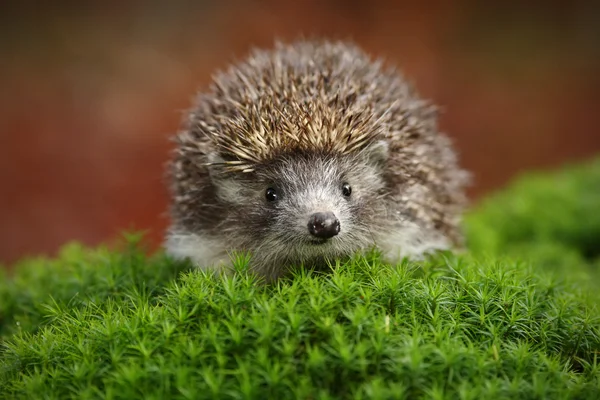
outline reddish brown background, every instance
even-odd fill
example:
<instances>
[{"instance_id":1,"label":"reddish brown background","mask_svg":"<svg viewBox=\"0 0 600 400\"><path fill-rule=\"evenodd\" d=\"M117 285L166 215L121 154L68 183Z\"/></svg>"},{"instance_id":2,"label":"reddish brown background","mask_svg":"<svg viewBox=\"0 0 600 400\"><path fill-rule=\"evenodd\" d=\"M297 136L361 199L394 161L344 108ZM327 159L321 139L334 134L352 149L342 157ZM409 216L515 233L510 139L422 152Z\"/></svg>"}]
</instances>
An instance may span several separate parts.
<instances>
[{"instance_id":1,"label":"reddish brown background","mask_svg":"<svg viewBox=\"0 0 600 400\"><path fill-rule=\"evenodd\" d=\"M445 107L440 126L454 138L465 166L475 172L476 184L470 192L474 199L530 168L546 168L595 155L600 151L599 116L600 106L600 8L597 2L498 2L451 1L413 5L400 1L270 1L86 2L35 4L20 2L0 6L0 262L9 263L27 254L52 253L64 242L75 239L91 245L108 240L126 228L148 229L153 243L158 244L167 222L165 188L161 173L169 152L168 136L177 130L181 115L195 90L208 84L211 72L244 55L251 46L269 46L275 37L290 39L301 34L353 39L370 52L399 66L412 78L423 95Z\"/></svg>"}]
</instances>

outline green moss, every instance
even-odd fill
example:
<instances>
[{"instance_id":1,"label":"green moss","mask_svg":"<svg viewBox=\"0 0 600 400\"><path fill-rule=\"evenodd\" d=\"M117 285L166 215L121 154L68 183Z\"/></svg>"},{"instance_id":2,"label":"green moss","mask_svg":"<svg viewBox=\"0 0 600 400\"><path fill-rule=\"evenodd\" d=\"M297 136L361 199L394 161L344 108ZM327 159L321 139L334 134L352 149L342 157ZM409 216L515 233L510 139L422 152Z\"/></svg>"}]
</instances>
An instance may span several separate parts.
<instances>
[{"instance_id":1,"label":"green moss","mask_svg":"<svg viewBox=\"0 0 600 400\"><path fill-rule=\"evenodd\" d=\"M534 172L523 175L501 192L487 198L467 215L465 224L468 238L468 247L472 253L496 256L506 256L534 262L536 267L544 271L552 271L577 280L592 287L600 286L600 158L588 162L566 167L559 171L550 173Z\"/></svg>"},{"instance_id":2,"label":"green moss","mask_svg":"<svg viewBox=\"0 0 600 400\"><path fill-rule=\"evenodd\" d=\"M192 270L159 254L147 258L138 244L139 236L129 236L124 250L88 249L69 244L55 260L28 260L16 266L14 276L0 286L0 394L10 398L341 398L591 398L600 398L600 314L597 295L585 286L599 265L593 239L600 239L597 184L600 163L596 162L554 174L528 177L481 205L467 218L471 254L441 254L423 263L406 262L393 266L383 264L376 253L357 257L324 275L303 271L272 286L259 285L245 270L246 258L237 259L238 274L227 278Z\"/></svg>"},{"instance_id":3,"label":"green moss","mask_svg":"<svg viewBox=\"0 0 600 400\"><path fill-rule=\"evenodd\" d=\"M600 257L600 158L590 162L565 168L561 171L553 173L529 173L519 178L505 190L485 200L472 212L467 216L467 228L470 249L477 252L504 252L518 246L528 246L553 243L559 246L572 248L585 259L593 261Z\"/></svg>"}]
</instances>

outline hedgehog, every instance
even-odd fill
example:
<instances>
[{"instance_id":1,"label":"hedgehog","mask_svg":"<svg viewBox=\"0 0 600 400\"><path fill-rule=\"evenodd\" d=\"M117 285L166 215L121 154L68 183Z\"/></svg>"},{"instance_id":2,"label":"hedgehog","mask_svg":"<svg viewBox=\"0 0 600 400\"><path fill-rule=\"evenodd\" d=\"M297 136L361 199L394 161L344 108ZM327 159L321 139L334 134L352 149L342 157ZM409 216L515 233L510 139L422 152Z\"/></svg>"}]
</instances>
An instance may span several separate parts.
<instances>
[{"instance_id":1,"label":"hedgehog","mask_svg":"<svg viewBox=\"0 0 600 400\"><path fill-rule=\"evenodd\" d=\"M464 189L470 175L461 169L449 138L437 129L437 107L422 98L398 70L369 55L352 42L320 40L300 40L289 43L277 42L271 49L254 49L246 59L216 74L208 90L200 92L174 140L176 149L167 169L171 186L171 225L167 231L165 245L167 253L176 258L189 259L200 268L231 272L233 264L232 254L249 253L249 270L270 281L284 276L298 266L319 268L376 248L385 262L396 263L405 258L420 259L434 252L461 248L463 244L460 222L466 199Z\"/></svg>"}]
</instances>

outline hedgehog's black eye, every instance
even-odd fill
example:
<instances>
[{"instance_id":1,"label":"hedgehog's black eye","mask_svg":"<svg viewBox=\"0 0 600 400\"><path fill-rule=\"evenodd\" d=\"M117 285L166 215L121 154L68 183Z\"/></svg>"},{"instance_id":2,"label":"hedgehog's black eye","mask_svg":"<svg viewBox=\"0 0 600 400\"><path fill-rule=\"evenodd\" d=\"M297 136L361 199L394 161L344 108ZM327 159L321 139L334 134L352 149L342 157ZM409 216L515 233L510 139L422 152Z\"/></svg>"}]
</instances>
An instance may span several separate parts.
<instances>
[{"instance_id":1,"label":"hedgehog's black eye","mask_svg":"<svg viewBox=\"0 0 600 400\"><path fill-rule=\"evenodd\" d=\"M270 202L276 201L278 198L277 192L272 188L268 188L265 193L266 200Z\"/></svg>"},{"instance_id":2,"label":"hedgehog's black eye","mask_svg":"<svg viewBox=\"0 0 600 400\"><path fill-rule=\"evenodd\" d=\"M351 186L347 183L343 183L342 188L342 192L344 196L348 197L351 195L352 191L352 190Z\"/></svg>"}]
</instances>

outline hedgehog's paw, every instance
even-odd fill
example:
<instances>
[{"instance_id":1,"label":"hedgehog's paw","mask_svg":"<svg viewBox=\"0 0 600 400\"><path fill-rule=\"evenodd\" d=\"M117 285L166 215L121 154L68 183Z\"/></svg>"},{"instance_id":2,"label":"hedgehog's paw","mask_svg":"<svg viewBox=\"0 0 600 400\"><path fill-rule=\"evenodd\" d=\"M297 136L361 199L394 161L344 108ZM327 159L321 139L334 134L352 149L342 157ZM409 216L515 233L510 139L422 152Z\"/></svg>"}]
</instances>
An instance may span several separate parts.
<instances>
[{"instance_id":1,"label":"hedgehog's paw","mask_svg":"<svg viewBox=\"0 0 600 400\"><path fill-rule=\"evenodd\" d=\"M408 258L412 260L422 260L428 254L441 250L446 250L451 248L451 242L446 238L438 233L425 230L415 227L404 227L391 232L386 235L382 235L376 243L381 252L383 261L392 264L398 264L403 258Z\"/></svg>"},{"instance_id":2,"label":"hedgehog's paw","mask_svg":"<svg viewBox=\"0 0 600 400\"><path fill-rule=\"evenodd\" d=\"M164 246L167 254L177 259L189 259L199 268L206 270L212 270L227 271L231 269L231 259L225 248L219 240L192 233L170 232L167 236Z\"/></svg>"}]
</instances>

